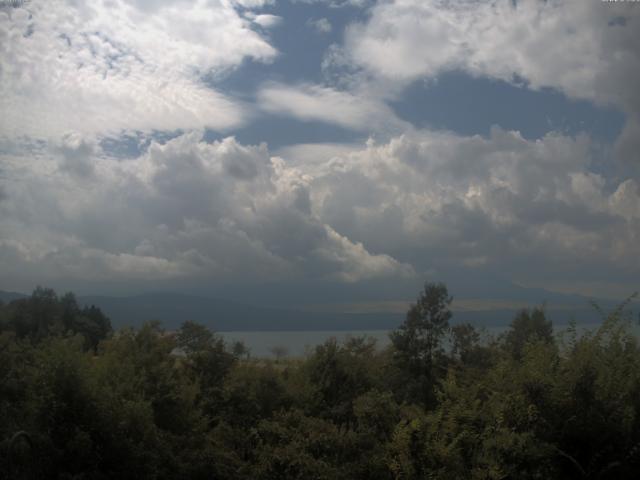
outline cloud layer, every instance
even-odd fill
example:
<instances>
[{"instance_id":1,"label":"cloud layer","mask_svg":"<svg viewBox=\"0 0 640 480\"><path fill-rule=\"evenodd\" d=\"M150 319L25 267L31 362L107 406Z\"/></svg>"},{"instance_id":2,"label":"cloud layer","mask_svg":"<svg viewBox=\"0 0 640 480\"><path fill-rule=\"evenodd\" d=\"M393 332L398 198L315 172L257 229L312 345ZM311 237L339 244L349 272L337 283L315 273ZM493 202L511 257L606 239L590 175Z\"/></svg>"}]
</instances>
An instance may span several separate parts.
<instances>
[{"instance_id":1,"label":"cloud layer","mask_svg":"<svg viewBox=\"0 0 640 480\"><path fill-rule=\"evenodd\" d=\"M70 130L95 135L116 135L123 131L171 130L207 127L224 131L243 123L248 113L242 105L211 88L205 80L238 66L246 57L267 63L275 57L277 51L251 28L251 22L240 16L233 3L221 0L211 2L95 0L80 2L57 0L50 2L31 1L25 7L0 11L0 110L12 114L0 116L0 133L8 137L27 136L42 138L56 138Z\"/></svg>"},{"instance_id":2,"label":"cloud layer","mask_svg":"<svg viewBox=\"0 0 640 480\"><path fill-rule=\"evenodd\" d=\"M5 270L17 276L34 271L79 279L140 279L192 277L241 280L247 277L282 280L298 277L332 278L349 282L383 275L412 275L412 269L387 255L369 252L361 243L352 241L325 223L313 211L310 196L312 179L297 169L288 167L282 159L269 157L266 146L242 146L231 137L212 144L204 143L198 131L175 138L165 144L152 143L143 156L125 163L103 156L79 139L69 139L53 152L39 152L32 160L16 156L8 166L9 175L20 178L10 189L0 207L3 214L0 243ZM84 162L93 168L81 167Z\"/></svg>"},{"instance_id":3,"label":"cloud layer","mask_svg":"<svg viewBox=\"0 0 640 480\"><path fill-rule=\"evenodd\" d=\"M627 111L640 112L640 94L634 84L640 73L640 59L636 39L640 18L634 5L622 3L569 1L515 2L504 0L493 2L447 2L439 0L396 0L391 2L381 2L373 8L367 22L351 25L345 35L345 49L351 60L376 75L404 81L436 76L442 72L461 69L474 75L489 77L512 82L525 81L530 88L538 89L548 87L556 88L572 97L593 100L603 104L613 104Z\"/></svg>"},{"instance_id":4,"label":"cloud layer","mask_svg":"<svg viewBox=\"0 0 640 480\"><path fill-rule=\"evenodd\" d=\"M346 30L343 44L335 46L327 52L324 64L327 78L352 90L363 91L363 85L380 97L398 97L404 87L417 80L435 81L444 72L463 71L473 76L500 80L535 90L550 88L560 91L571 98L588 100L602 106L612 106L628 114L628 122L615 148L621 159L640 162L638 139L640 131L640 91L636 86L640 73L640 50L637 44L637 33L640 29L640 13L632 2L551 1L513 2L509 0L490 2L469 1L453 2L438 0L395 0L376 4L365 21L352 24Z\"/></svg>"},{"instance_id":5,"label":"cloud layer","mask_svg":"<svg viewBox=\"0 0 640 480\"><path fill-rule=\"evenodd\" d=\"M299 4L314 3L312 15L299 15L300 32L315 28L312 41L329 46L313 80L277 68L281 53L270 42L287 31L290 16L269 0L106 0L34 2L20 8L0 10L0 223L0 281L18 285L64 281L69 286L111 281L144 291L154 281L168 284L330 281L344 285L370 280L391 283L403 279L420 280L449 271L502 273L523 284L633 284L640 270L640 184L634 164L640 150L640 56L636 41L640 12L634 5L604 2L495 2L427 0L363 1L299 0ZM588 136L552 131L533 141L506 126L493 128L487 137L419 129L398 117L392 106L413 82L436 82L443 73L452 71L497 80L544 93L549 87L567 96L625 112L627 123L614 145L597 144ZM295 125L289 144L273 153L261 137L254 146L235 140L254 119L268 142L270 118L290 117L279 125ZM318 122L331 125L352 143L323 143L317 137L331 130L325 126L307 137L321 143L303 144L292 135L317 128ZM364 7L341 35L336 12L357 11ZM236 71L260 75L235 91L232 72ZM632 161L613 165L611 157ZM246 62L260 63L241 71Z\"/></svg>"},{"instance_id":6,"label":"cloud layer","mask_svg":"<svg viewBox=\"0 0 640 480\"><path fill-rule=\"evenodd\" d=\"M291 116L303 121L318 121L336 124L346 128L358 131L371 132L381 131L386 132L396 132L411 129L411 125L397 118L391 108L381 101L351 93L317 85L301 85L293 86L278 84L267 84L258 93L258 102L262 110L274 114L282 114Z\"/></svg>"},{"instance_id":7,"label":"cloud layer","mask_svg":"<svg viewBox=\"0 0 640 480\"><path fill-rule=\"evenodd\" d=\"M161 144L154 141L140 157L124 161L115 159L78 137L67 138L55 150L33 150L30 157L15 156L5 163L5 174L15 179L0 203L0 256L4 271L19 278L37 274L89 281L107 279L123 281L199 279L213 281L290 281L327 278L348 283L373 278L422 277L428 273L463 268L509 271L516 279L534 282L552 274L556 279L630 278L640 267L640 186L635 179L613 182L590 170L591 146L588 137L573 138L551 133L538 141L527 141L517 133L495 128L489 138L422 131L396 137L382 145L371 142L347 153L337 150L334 156L308 163L271 156L266 146L244 146L231 137L215 143L204 142L199 131L188 133ZM304 144L290 151L304 152Z\"/></svg>"}]
</instances>

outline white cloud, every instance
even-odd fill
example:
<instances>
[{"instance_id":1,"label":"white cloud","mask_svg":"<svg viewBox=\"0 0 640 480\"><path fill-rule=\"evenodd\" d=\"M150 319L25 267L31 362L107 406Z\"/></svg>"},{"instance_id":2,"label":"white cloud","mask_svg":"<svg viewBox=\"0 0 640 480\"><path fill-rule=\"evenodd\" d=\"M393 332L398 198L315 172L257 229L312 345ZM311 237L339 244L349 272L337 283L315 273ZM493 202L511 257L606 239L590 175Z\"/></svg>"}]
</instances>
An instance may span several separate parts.
<instances>
[{"instance_id":1,"label":"white cloud","mask_svg":"<svg viewBox=\"0 0 640 480\"><path fill-rule=\"evenodd\" d=\"M313 4L319 4L317 3L325 4L332 8L354 7L361 8L365 7L375 2L375 0L290 0L294 3Z\"/></svg>"},{"instance_id":2,"label":"white cloud","mask_svg":"<svg viewBox=\"0 0 640 480\"><path fill-rule=\"evenodd\" d=\"M254 8L260 8L269 5L273 5L275 2L275 0L231 0L233 3L242 7L251 9Z\"/></svg>"},{"instance_id":3,"label":"white cloud","mask_svg":"<svg viewBox=\"0 0 640 480\"><path fill-rule=\"evenodd\" d=\"M612 195L608 199L609 205L611 210L619 213L630 221L634 219L640 219L640 186L636 180L632 179L627 179L621 183Z\"/></svg>"},{"instance_id":4,"label":"white cloud","mask_svg":"<svg viewBox=\"0 0 640 480\"><path fill-rule=\"evenodd\" d=\"M587 137L571 138L552 133L537 141L527 141L517 133L494 129L490 138L464 137L451 134L428 132L398 137L387 143L351 153L328 161L323 167L316 164L309 168L314 174L312 198L321 219L354 241L365 239L369 248L410 264L420 273L432 268L438 271L470 267L505 272L517 279L548 278L558 279L580 273L586 277L602 278L637 274L640 268L637 238L640 233L640 197L634 180L616 183L590 171L590 143Z\"/></svg>"},{"instance_id":5,"label":"white cloud","mask_svg":"<svg viewBox=\"0 0 640 480\"><path fill-rule=\"evenodd\" d=\"M75 281L120 281L134 286L141 281L301 281L305 279L332 279L350 283L368 279L394 279L464 269L506 273L522 283L539 284L551 278L558 284L576 279L585 282L628 281L630 286L640 270L640 189L635 178L617 180L591 170L591 141L586 135L573 138L554 133L532 142L516 133L495 128L488 137L424 131L397 136L388 142L357 146L302 145L281 150L282 158L272 156L266 145L245 146L230 138L215 143L204 143L198 130L163 143L152 143L139 158L122 161L108 157L90 138L69 134L51 146L38 142L2 156L4 198L0 203L0 268L5 279L29 278L30 284L65 278ZM87 174L81 166L88 155L93 167Z\"/></svg>"},{"instance_id":6,"label":"white cloud","mask_svg":"<svg viewBox=\"0 0 640 480\"><path fill-rule=\"evenodd\" d=\"M269 113L290 115L304 121L318 121L335 124L357 131L372 132L398 132L411 129L410 124L399 119L385 103L362 94L352 93L318 85L306 84L293 86L278 84L271 84L263 87L258 93L258 101L260 108Z\"/></svg>"},{"instance_id":7,"label":"white cloud","mask_svg":"<svg viewBox=\"0 0 640 480\"><path fill-rule=\"evenodd\" d=\"M244 107L211 88L201 79L206 75L217 75L240 64L246 58L269 62L277 52L235 10L229 2L140 1L136 2L95 0L80 3L59 1L47 2L34 0L23 8L0 13L0 109L5 113L0 120L0 135L11 137L23 135L42 138L56 138L70 130L85 134L116 135L123 130L165 131L206 127L222 130L241 124L247 116Z\"/></svg>"},{"instance_id":8,"label":"white cloud","mask_svg":"<svg viewBox=\"0 0 640 480\"><path fill-rule=\"evenodd\" d=\"M637 45L637 33L640 29L640 12L632 2L566 1L554 0L546 1L514 2L510 0L449 2L438 0L395 0L374 5L365 21L347 27L343 46L329 49L324 64L326 75L338 83L350 85L377 84L380 92L395 91L417 79L436 78L444 72L459 70L474 76L487 77L520 84L525 83L531 89L553 88L572 98L589 100L599 105L613 106L629 114L629 121L616 149L622 158L639 160L634 133L640 121L640 92L636 84L640 74L640 50Z\"/></svg>"},{"instance_id":9,"label":"white cloud","mask_svg":"<svg viewBox=\"0 0 640 480\"><path fill-rule=\"evenodd\" d=\"M268 14L261 14L254 17L253 22L259 25L264 28L273 28L280 25L282 22L282 17L274 15Z\"/></svg>"},{"instance_id":10,"label":"white cloud","mask_svg":"<svg viewBox=\"0 0 640 480\"><path fill-rule=\"evenodd\" d=\"M307 25L315 29L319 33L324 34L332 32L332 25L328 19L323 17L318 19L310 19L307 21Z\"/></svg>"},{"instance_id":11,"label":"white cloud","mask_svg":"<svg viewBox=\"0 0 640 480\"><path fill-rule=\"evenodd\" d=\"M436 0L398 0L379 4L371 10L371 16L365 23L352 25L346 33L345 46L353 61L377 74L408 81L420 77L434 77L446 70L463 69L473 74L513 81L515 76L526 79L531 88L554 87L572 97L589 99L605 104L614 104L624 109L640 110L640 96L632 80L640 75L640 56L635 39L640 20L640 15L632 4L575 1L517 2L502 0L495 2L444 2ZM612 18L625 17L624 26L611 24Z\"/></svg>"},{"instance_id":12,"label":"white cloud","mask_svg":"<svg viewBox=\"0 0 640 480\"><path fill-rule=\"evenodd\" d=\"M77 134L65 137L55 148L44 147L30 156L4 156L3 161L15 182L8 186L7 199L0 204L0 265L7 279L32 275L36 282L52 278L97 281L105 280L120 281L195 279L201 278L222 280L255 279L327 278L350 282L370 278L412 274L412 268L385 254L371 252L360 242L353 242L322 221L313 211L309 196L310 178L277 157L270 157L266 146L242 146L231 137L211 144L201 141L202 133L195 130L162 144L152 143L140 158L121 162L86 146L91 143ZM92 175L79 174L66 166L69 158L77 155L92 155Z\"/></svg>"},{"instance_id":13,"label":"white cloud","mask_svg":"<svg viewBox=\"0 0 640 480\"><path fill-rule=\"evenodd\" d=\"M640 102L634 80L640 73L635 36L639 16L631 6L581 2L475 2L399 0L377 4L363 23L348 27L343 47L332 47L324 66L326 74L338 66L341 89L313 84L264 83L257 93L258 108L267 113L332 124L382 138L381 143L291 145L273 154L266 145L242 145L231 137L210 144L201 139L204 127L225 131L247 121L248 107L217 92L204 78L214 79L249 59L268 63L278 53L255 29L275 27L280 17L251 11L272 3L264 0L131 0L44 3L33 1L25 8L0 12L0 110L0 191L0 280L25 279L29 285L50 280L146 282L215 279L219 281L337 279L343 282L422 276L452 269L504 272L523 284L602 284L613 278L631 284L640 273L640 186L634 177L591 165L593 146L588 136L571 137L552 132L537 140L526 140L517 132L494 128L488 137L416 130L397 117L386 102L412 81L458 69L474 75L527 84L532 89L555 88L569 96L623 109L630 120L613 148L621 158L637 158ZM167 142L142 143L138 158L113 159L101 139L130 131L186 131ZM610 17L626 17L609 25Z\"/></svg>"},{"instance_id":14,"label":"white cloud","mask_svg":"<svg viewBox=\"0 0 640 480\"><path fill-rule=\"evenodd\" d=\"M312 253L319 255L327 263L340 266L336 274L337 278L347 282L355 282L381 276L398 276L413 277L416 271L409 265L399 263L387 254L371 255L360 242L354 243L334 230L330 227L326 227L328 238L327 244L320 247Z\"/></svg>"},{"instance_id":15,"label":"white cloud","mask_svg":"<svg viewBox=\"0 0 640 480\"><path fill-rule=\"evenodd\" d=\"M355 150L361 148L361 144L329 143L318 143L314 144L296 144L284 147L276 151L276 155L287 159L288 165L303 165L306 171L313 170L314 165L321 169L329 161L334 158L344 157Z\"/></svg>"},{"instance_id":16,"label":"white cloud","mask_svg":"<svg viewBox=\"0 0 640 480\"><path fill-rule=\"evenodd\" d=\"M99 152L99 147L95 140L88 138L84 138L76 133L68 133L62 137L60 144L55 150L59 152L62 158L59 169L70 174L85 178L94 176L95 171L95 167L93 163L93 159Z\"/></svg>"}]
</instances>

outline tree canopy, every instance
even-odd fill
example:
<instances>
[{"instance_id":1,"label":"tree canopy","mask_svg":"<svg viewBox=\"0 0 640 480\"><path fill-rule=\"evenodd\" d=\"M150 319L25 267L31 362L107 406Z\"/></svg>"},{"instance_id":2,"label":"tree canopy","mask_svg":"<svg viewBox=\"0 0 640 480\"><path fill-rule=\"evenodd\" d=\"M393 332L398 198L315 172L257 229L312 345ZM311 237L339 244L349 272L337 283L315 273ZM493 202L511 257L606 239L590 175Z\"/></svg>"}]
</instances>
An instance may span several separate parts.
<instances>
[{"instance_id":1,"label":"tree canopy","mask_svg":"<svg viewBox=\"0 0 640 480\"><path fill-rule=\"evenodd\" d=\"M494 338L468 324L456 324L450 309L451 299L445 285L427 283L386 349L365 337L326 341L301 358L251 358L240 345L227 345L220 335L189 320L176 332L166 332L158 322L111 332L108 320L96 307L79 307L73 295L58 296L51 290L38 288L31 297L0 305L0 478L103 479L459 479L635 479L640 469L640 345L623 307L612 312L596 330L581 332L574 326L557 335L541 309L519 311L505 333Z\"/></svg>"}]
</instances>

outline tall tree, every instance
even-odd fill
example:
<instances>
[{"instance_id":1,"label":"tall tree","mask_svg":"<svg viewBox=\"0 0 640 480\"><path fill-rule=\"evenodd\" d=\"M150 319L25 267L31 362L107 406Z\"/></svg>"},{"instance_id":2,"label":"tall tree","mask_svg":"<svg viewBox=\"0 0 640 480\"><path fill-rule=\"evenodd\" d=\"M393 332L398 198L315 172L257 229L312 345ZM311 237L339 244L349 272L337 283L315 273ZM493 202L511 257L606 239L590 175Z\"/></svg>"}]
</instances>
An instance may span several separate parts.
<instances>
[{"instance_id":1,"label":"tall tree","mask_svg":"<svg viewBox=\"0 0 640 480\"><path fill-rule=\"evenodd\" d=\"M510 329L506 333L504 337L505 345L508 351L516 358L521 358L525 344L535 341L539 341L549 344L553 343L553 326L551 321L547 319L543 308L537 307L532 310L524 309L518 313L510 325Z\"/></svg>"},{"instance_id":2,"label":"tall tree","mask_svg":"<svg viewBox=\"0 0 640 480\"><path fill-rule=\"evenodd\" d=\"M390 336L394 349L394 357L401 370L410 375L412 380L404 384L409 391L408 395L410 400L431 404L434 399L434 383L437 376L435 371L444 357L444 352L442 346L442 339L449 330L449 321L452 316L450 309L452 298L448 293L447 287L442 283L436 283L426 282L415 304L411 305L404 322L398 329L392 332Z\"/></svg>"}]
</instances>

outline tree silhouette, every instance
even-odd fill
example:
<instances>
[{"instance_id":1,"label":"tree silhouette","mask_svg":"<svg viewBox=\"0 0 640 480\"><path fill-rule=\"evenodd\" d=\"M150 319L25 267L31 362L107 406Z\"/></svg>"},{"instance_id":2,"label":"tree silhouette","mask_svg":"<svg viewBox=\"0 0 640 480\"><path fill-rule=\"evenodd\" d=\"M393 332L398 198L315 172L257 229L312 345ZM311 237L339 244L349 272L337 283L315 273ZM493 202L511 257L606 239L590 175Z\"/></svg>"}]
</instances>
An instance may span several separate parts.
<instances>
[{"instance_id":1,"label":"tree silhouette","mask_svg":"<svg viewBox=\"0 0 640 480\"><path fill-rule=\"evenodd\" d=\"M442 339L449 329L449 321L452 315L449 307L452 301L446 286L442 283L434 283L426 282L415 304L411 305L404 322L399 328L391 333L390 337L395 350L394 354L396 362L401 369L410 375L412 379L405 384L409 390L408 394L410 400L431 404L434 399L434 384L437 375L435 371L440 360L444 355L442 344Z\"/></svg>"}]
</instances>

